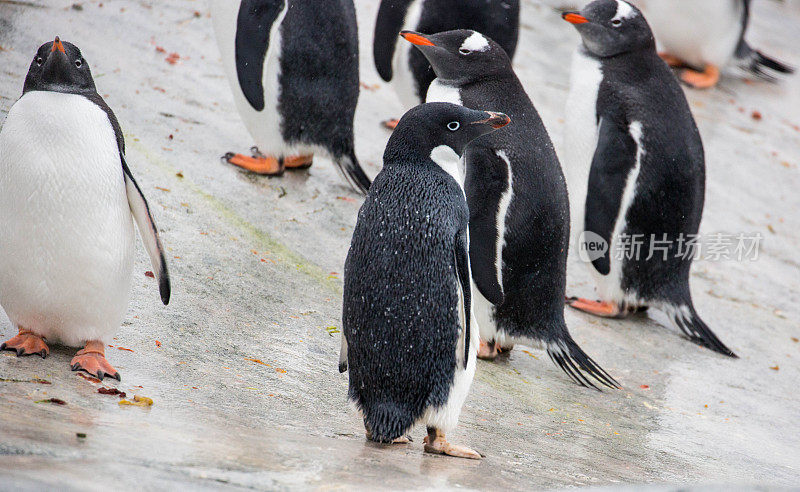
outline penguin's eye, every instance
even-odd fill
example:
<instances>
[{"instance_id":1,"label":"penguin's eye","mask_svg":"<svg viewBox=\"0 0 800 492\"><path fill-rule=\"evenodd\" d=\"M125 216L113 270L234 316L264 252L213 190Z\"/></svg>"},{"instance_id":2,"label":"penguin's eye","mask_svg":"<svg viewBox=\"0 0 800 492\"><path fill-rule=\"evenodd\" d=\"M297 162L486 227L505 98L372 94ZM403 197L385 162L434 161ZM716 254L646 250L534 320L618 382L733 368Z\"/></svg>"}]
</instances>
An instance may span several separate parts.
<instances>
[{"instance_id":1,"label":"penguin's eye","mask_svg":"<svg viewBox=\"0 0 800 492\"><path fill-rule=\"evenodd\" d=\"M447 128L451 131L457 131L460 127L460 123L457 121L453 121L447 124Z\"/></svg>"},{"instance_id":2,"label":"penguin's eye","mask_svg":"<svg viewBox=\"0 0 800 492\"><path fill-rule=\"evenodd\" d=\"M75 62L76 67L80 68L82 66L82 62L81 59L77 59Z\"/></svg>"},{"instance_id":3,"label":"penguin's eye","mask_svg":"<svg viewBox=\"0 0 800 492\"><path fill-rule=\"evenodd\" d=\"M472 53L472 51L468 49L461 48L460 50L459 48L459 53L463 55L468 55Z\"/></svg>"},{"instance_id":4,"label":"penguin's eye","mask_svg":"<svg viewBox=\"0 0 800 492\"><path fill-rule=\"evenodd\" d=\"M611 24L615 27L618 27L622 25L622 21L619 19L614 19L616 20L612 20Z\"/></svg>"},{"instance_id":5,"label":"penguin's eye","mask_svg":"<svg viewBox=\"0 0 800 492\"><path fill-rule=\"evenodd\" d=\"M38 56L37 56L35 60L36 64L40 66L42 65L43 61L42 57Z\"/></svg>"}]
</instances>

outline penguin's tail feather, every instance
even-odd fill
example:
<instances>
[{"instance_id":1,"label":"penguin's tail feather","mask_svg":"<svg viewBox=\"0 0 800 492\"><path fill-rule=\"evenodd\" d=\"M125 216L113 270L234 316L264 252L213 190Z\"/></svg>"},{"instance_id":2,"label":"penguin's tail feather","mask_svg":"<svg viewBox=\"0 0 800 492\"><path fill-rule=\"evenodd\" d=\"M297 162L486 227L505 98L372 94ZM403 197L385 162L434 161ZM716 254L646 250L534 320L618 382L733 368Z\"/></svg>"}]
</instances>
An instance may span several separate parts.
<instances>
[{"instance_id":1,"label":"penguin's tail feather","mask_svg":"<svg viewBox=\"0 0 800 492\"><path fill-rule=\"evenodd\" d=\"M581 349L567 332L566 336L556 341L550 341L546 343L546 350L551 360L559 367L576 383L582 386L601 390L594 382L612 389L621 389L619 383L604 370L588 355Z\"/></svg>"},{"instance_id":2,"label":"penguin's tail feather","mask_svg":"<svg viewBox=\"0 0 800 492\"><path fill-rule=\"evenodd\" d=\"M735 358L739 358L736 354L724 344L719 339L699 316L695 309L691 300L678 304L668 304L664 306L664 310L675 326L683 332L692 342L717 352Z\"/></svg>"},{"instance_id":3,"label":"penguin's tail feather","mask_svg":"<svg viewBox=\"0 0 800 492\"><path fill-rule=\"evenodd\" d=\"M371 184L371 180L366 174L360 165L353 151L346 154L342 155L334 159L341 173L351 186L363 194L366 194Z\"/></svg>"},{"instance_id":4,"label":"penguin's tail feather","mask_svg":"<svg viewBox=\"0 0 800 492\"><path fill-rule=\"evenodd\" d=\"M383 443L391 443L396 439L405 435L408 430L413 426L414 420L410 413L405 411L396 404L391 402L381 402L379 403L367 406L360 405L364 418L365 426L372 441Z\"/></svg>"},{"instance_id":5,"label":"penguin's tail feather","mask_svg":"<svg viewBox=\"0 0 800 492\"><path fill-rule=\"evenodd\" d=\"M761 52L750 47L746 42L742 42L737 49L736 55L739 65L742 69L751 73L764 80L772 82L777 80L775 76L764 70L769 69L775 72L786 74L791 74L795 72L795 68L766 55Z\"/></svg>"}]
</instances>

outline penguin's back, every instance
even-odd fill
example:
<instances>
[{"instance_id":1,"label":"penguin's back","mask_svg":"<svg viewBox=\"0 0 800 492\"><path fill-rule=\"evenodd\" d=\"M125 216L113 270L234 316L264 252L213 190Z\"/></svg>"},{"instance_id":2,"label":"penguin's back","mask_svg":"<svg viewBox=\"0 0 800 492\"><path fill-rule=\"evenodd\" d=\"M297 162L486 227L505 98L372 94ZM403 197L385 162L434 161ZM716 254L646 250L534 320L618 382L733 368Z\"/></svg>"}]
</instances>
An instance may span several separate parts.
<instances>
[{"instance_id":1,"label":"penguin's back","mask_svg":"<svg viewBox=\"0 0 800 492\"><path fill-rule=\"evenodd\" d=\"M427 408L445 405L454 378L456 363L456 347L460 329L454 243L457 232L466 226L468 214L461 190L452 178L440 169L397 168L390 165L378 175L360 212L345 269L344 308L343 316L344 334L347 338L350 379L350 397L362 410L369 421L386 423L398 435L422 416Z\"/></svg>"},{"instance_id":2,"label":"penguin's back","mask_svg":"<svg viewBox=\"0 0 800 492\"><path fill-rule=\"evenodd\" d=\"M0 237L0 300L12 322L35 330L42 335L74 345L91 338L104 338L117 330L127 307L133 258L134 232L116 137L107 114L84 96L52 92L34 91L25 94L10 110L0 136L0 227L4 232Z\"/></svg>"},{"instance_id":3,"label":"penguin's back","mask_svg":"<svg viewBox=\"0 0 800 492\"><path fill-rule=\"evenodd\" d=\"M351 152L353 144L353 119L359 95L359 56L357 22L353 0L290 0L290 5L281 28L280 93L278 108L283 119L282 132L285 139L290 142L314 144L324 147L335 157Z\"/></svg>"}]
</instances>

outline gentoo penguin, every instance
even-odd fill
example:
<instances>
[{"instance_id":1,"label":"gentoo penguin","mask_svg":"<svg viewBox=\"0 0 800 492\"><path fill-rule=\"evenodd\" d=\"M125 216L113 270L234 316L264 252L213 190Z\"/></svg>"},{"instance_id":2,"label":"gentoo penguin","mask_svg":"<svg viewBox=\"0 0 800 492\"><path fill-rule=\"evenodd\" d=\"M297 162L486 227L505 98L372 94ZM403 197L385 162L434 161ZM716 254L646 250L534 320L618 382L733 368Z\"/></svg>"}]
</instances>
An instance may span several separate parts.
<instances>
[{"instance_id":1,"label":"gentoo penguin","mask_svg":"<svg viewBox=\"0 0 800 492\"><path fill-rule=\"evenodd\" d=\"M381 0L374 33L373 53L375 65L382 80L389 81L406 109L425 101L428 87L436 76L424 56L407 44L396 47L400 30L411 30L426 33L434 33L457 29L471 29L483 33L498 42L512 59L516 49L519 32L519 0ZM389 120L383 124L391 129L396 124L396 120Z\"/></svg>"},{"instance_id":2,"label":"gentoo penguin","mask_svg":"<svg viewBox=\"0 0 800 492\"><path fill-rule=\"evenodd\" d=\"M745 38L750 18L751 0L636 0L632 1L645 15L654 33L663 57L671 65L682 68L679 78L689 85L698 88L710 88L718 82L721 68L733 61L741 68L761 78L772 81L776 79L769 71L787 74L795 71L790 67L750 47Z\"/></svg>"},{"instance_id":3,"label":"gentoo penguin","mask_svg":"<svg viewBox=\"0 0 800 492\"><path fill-rule=\"evenodd\" d=\"M210 9L224 68L231 86L235 103L245 125L256 143L252 157L228 152L223 158L230 163L259 174L280 175L287 169L298 169L310 167L314 153L321 153L331 158L354 187L365 193L371 182L360 166L354 152L353 121L359 94L358 34L353 0L210 0Z\"/></svg>"},{"instance_id":4,"label":"gentoo penguin","mask_svg":"<svg viewBox=\"0 0 800 492\"><path fill-rule=\"evenodd\" d=\"M427 425L425 451L479 460L481 456L473 450L447 443L445 433L454 429L474 375L478 342L477 329L471 322L471 296L469 254L468 210L464 194L461 158L469 142L510 122L507 115L467 109L456 105L439 103L419 105L404 115L384 150L384 167L375 180L359 213L345 267L343 310L343 333L340 371L349 370L349 397L362 412L368 439L385 443L404 441L403 436L417 422Z\"/></svg>"},{"instance_id":5,"label":"gentoo penguin","mask_svg":"<svg viewBox=\"0 0 800 492\"><path fill-rule=\"evenodd\" d=\"M515 341L545 348L554 362L579 384L593 386L592 379L611 387L617 384L571 338L564 319L567 249L569 237L569 206L564 177L554 147L537 111L511 67L511 61L500 45L476 31L458 30L429 35L405 31L401 35L418 48L428 59L437 76L429 87L427 102L443 101L460 104L470 108L484 107L507 114L513 121L508 127L478 139L466 150L466 194L470 212L470 257L475 288L474 307L482 341L480 356L491 359L497 355L496 346L509 348Z\"/></svg>"},{"instance_id":6,"label":"gentoo penguin","mask_svg":"<svg viewBox=\"0 0 800 492\"><path fill-rule=\"evenodd\" d=\"M135 219L159 283L161 299L167 305L170 295L170 283L163 249L147 203L126 162L123 135L115 115L97 91L88 65L77 46L56 39L41 46L32 60L20 99L11 107L0 135L0 290L0 303L19 334L2 344L0 349L17 351L17 355L39 354L44 358L50 351L45 341L59 341L70 346L84 346L71 361L72 371L81 369L103 380L104 375L120 379L119 374L104 357L104 347L119 327L129 303L135 236L132 218Z\"/></svg>"},{"instance_id":7,"label":"gentoo penguin","mask_svg":"<svg viewBox=\"0 0 800 492\"><path fill-rule=\"evenodd\" d=\"M571 299L572 307L600 316L621 317L632 311L652 306L665 311L671 319L692 341L729 356L736 356L714 334L698 315L693 305L689 285L690 268L694 253L692 242L698 230L704 205L705 176L704 153L702 141L684 94L666 63L658 57L652 32L639 10L622 0L596 0L579 12L564 13L564 19L575 25L583 40L573 59L571 88L566 112L565 166L572 206L574 244L579 245L595 279L600 300Z\"/></svg>"}]
</instances>

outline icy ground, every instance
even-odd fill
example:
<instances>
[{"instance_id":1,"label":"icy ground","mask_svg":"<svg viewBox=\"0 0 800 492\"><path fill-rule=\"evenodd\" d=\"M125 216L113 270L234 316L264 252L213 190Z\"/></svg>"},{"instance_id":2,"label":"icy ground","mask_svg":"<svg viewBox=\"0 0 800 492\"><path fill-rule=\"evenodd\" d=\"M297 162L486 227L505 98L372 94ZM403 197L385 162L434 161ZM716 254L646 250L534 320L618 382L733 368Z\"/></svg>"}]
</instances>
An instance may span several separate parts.
<instances>
[{"instance_id":1,"label":"icy ground","mask_svg":"<svg viewBox=\"0 0 800 492\"><path fill-rule=\"evenodd\" d=\"M600 392L577 387L538 350L520 347L498 363L481 362L457 432L448 437L487 454L478 462L422 454L423 429L414 429L414 444L387 448L365 442L362 423L346 401L347 376L337 373L343 264L361 198L346 187L330 163L319 158L310 171L273 179L252 176L220 163L219 156L228 150L245 151L253 144L233 108L204 1L81 1L77 10L71 0L0 0L0 122L20 93L26 70L37 47L57 35L78 45L92 67L98 87L126 130L129 163L150 201L168 249L174 289L170 306L161 306L143 248L138 247L133 296L127 320L107 354L124 379L103 384L155 399L151 409L118 406L116 397L97 394L98 386L68 371L73 350L55 346L49 358L0 356L0 488L124 488L161 489L180 485L195 488L323 489L358 488L549 488L638 484L732 484L797 485L800 481L800 342L800 270L797 255L800 233L800 76L773 85L727 77L716 90L687 92L707 149L708 181L703 234L759 233L764 237L757 262L697 262L693 271L693 291L698 309L723 341L742 357L734 361L688 343L655 313L624 321L595 319L568 310L568 324L580 345L625 386L624 390ZM561 150L570 55L579 38L551 6L525 0L517 70ZM388 135L377 123L402 112L393 92L380 80L372 64L370 47L377 0L358 0L363 87L357 117L357 151L369 175L377 174ZM751 44L796 66L800 65L800 1L756 1ZM569 280L570 294L593 295L588 270L576 268L581 274ZM4 341L15 332L3 316L0 336ZM67 401L65 406L34 402L53 397ZM53 384L5 381L44 378Z\"/></svg>"}]
</instances>

